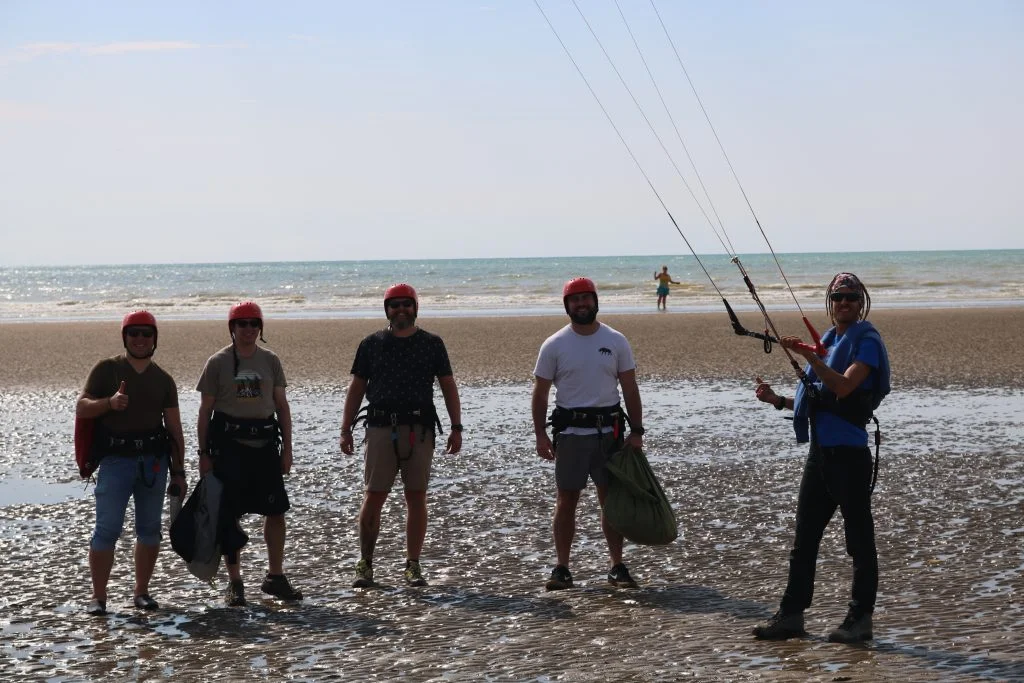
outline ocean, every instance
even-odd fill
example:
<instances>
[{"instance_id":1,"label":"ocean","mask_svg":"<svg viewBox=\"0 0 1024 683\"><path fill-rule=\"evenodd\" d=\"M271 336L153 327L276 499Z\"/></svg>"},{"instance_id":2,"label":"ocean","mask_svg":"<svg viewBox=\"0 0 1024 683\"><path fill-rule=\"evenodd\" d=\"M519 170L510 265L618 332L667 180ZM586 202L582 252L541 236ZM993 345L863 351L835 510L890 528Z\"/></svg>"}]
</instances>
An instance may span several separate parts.
<instances>
[{"instance_id":1,"label":"ocean","mask_svg":"<svg viewBox=\"0 0 1024 683\"><path fill-rule=\"evenodd\" d=\"M286 318L355 318L379 316L383 289L395 282L407 282L418 288L423 316L549 315L561 313L560 287L568 278L585 275L597 282L602 311L630 313L655 312L654 271L664 265L681 285L673 286L669 301L670 310L689 312L717 310L722 306L718 295L692 255L657 256L555 257L537 258L127 265L0 267L0 322L109 319L132 309L147 308L162 318L201 319L222 317L230 304L249 299L259 302L267 316ZM939 251L778 254L778 258L801 307L821 305L824 286L837 271L853 271L867 284L875 308L1000 306L1024 306L1024 250ZM769 311L797 308L770 254L753 254L739 257ZM701 256L702 263L735 310L751 310L754 306L737 267L724 255Z\"/></svg>"}]
</instances>

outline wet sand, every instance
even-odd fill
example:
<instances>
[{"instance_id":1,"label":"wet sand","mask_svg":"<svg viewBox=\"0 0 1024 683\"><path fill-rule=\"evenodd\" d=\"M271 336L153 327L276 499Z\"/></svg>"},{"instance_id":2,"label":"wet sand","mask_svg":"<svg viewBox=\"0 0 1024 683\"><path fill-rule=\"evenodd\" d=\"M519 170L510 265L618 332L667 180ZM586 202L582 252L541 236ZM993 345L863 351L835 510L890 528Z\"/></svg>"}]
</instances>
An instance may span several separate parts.
<instances>
[{"instance_id":1,"label":"wet sand","mask_svg":"<svg viewBox=\"0 0 1024 683\"><path fill-rule=\"evenodd\" d=\"M1024 308L876 310L870 315L890 349L896 386L963 387L1024 387L1024 365L1012 351L1024 336ZM780 348L766 356L759 341L734 335L725 314L668 314L601 316L601 320L625 333L634 347L640 379L686 379L748 381L756 374L788 383L793 372ZM89 369L99 358L120 353L119 321L54 323L0 323L0 388L39 387L58 389L82 386ZM420 319L421 327L444 337L458 380L471 383L513 383L529 381L540 342L567 322L564 316ZM338 386L346 384L355 350L360 338L384 326L382 320L267 320L265 333L270 348L281 356L292 385ZM207 357L229 342L226 322L206 321L161 321L157 361L182 385L193 386ZM781 334L808 335L795 313L780 313L772 316ZM747 327L756 331L762 320L754 313L740 316ZM824 332L828 321L821 315L811 315L811 322Z\"/></svg>"},{"instance_id":2,"label":"wet sand","mask_svg":"<svg viewBox=\"0 0 1024 683\"><path fill-rule=\"evenodd\" d=\"M649 432L646 448L678 515L683 536L669 547L626 547L626 558L641 584L640 590L615 590L605 583L606 558L592 488L582 499L572 561L577 587L549 594L541 588L552 563L552 470L533 454L528 412L530 371L539 341L563 323L561 318L424 320L423 327L444 335L463 389L466 440L463 455L436 458L424 566L431 586L407 589L401 582L404 517L398 495L388 500L375 566L382 590L351 590L361 478L359 460L337 454L337 421L351 357L358 339L379 325L373 321L282 321L266 329L290 376L298 462L291 477L287 572L309 597L297 605L261 599L258 586L266 555L255 517L243 523L252 539L243 557L250 607L222 608L223 572L214 588L193 579L168 547L161 555L151 591L163 608L152 615L131 609L131 511L118 550L106 619L83 615L89 584L85 555L93 519L92 489L75 488L69 447L73 401L92 362L118 350L116 326L98 324L0 325L0 480L25 492L46 486L60 496L0 506L0 545L6 591L0 599L0 680L166 680L827 681L1023 681L1024 481L1024 392L1020 390L1024 365L1012 351L1024 318L1019 310L880 312L872 315L892 351L896 390L879 411L885 437L874 505L882 577L873 642L862 646L829 645L823 638L844 616L851 573L839 519L833 521L822 544L814 605L807 613L810 637L776 644L752 640L749 629L773 612L783 587L803 452L775 410L751 400L752 375L793 385L779 350L765 358L758 341L734 338L720 316L655 315L606 318L629 336L637 352ZM161 327L160 361L180 382L188 448L194 453L197 398L190 389L204 360L227 336L222 324L169 322Z\"/></svg>"}]
</instances>

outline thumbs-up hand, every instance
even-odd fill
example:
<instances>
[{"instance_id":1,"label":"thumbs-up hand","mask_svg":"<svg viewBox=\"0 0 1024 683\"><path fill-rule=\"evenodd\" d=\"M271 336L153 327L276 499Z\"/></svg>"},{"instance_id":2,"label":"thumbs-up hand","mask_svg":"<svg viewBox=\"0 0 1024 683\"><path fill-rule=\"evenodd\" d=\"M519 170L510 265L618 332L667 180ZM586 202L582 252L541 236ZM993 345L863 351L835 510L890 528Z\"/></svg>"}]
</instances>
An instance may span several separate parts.
<instances>
[{"instance_id":1,"label":"thumbs-up hand","mask_svg":"<svg viewBox=\"0 0 1024 683\"><path fill-rule=\"evenodd\" d=\"M109 398L110 408L113 410L122 411L128 408L129 398L126 393L126 381L121 381L117 391L114 395Z\"/></svg>"}]
</instances>

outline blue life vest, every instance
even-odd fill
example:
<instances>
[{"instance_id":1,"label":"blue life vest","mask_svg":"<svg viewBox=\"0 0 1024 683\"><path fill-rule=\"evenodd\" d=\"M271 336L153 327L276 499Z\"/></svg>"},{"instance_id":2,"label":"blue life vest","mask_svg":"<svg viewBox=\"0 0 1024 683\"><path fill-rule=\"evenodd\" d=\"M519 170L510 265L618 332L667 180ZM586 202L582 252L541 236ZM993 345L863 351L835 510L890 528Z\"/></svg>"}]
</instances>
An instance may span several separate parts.
<instances>
[{"instance_id":1,"label":"blue life vest","mask_svg":"<svg viewBox=\"0 0 1024 683\"><path fill-rule=\"evenodd\" d=\"M841 374L855 361L860 341L866 338L876 340L880 350L878 367L873 369L872 388L868 390L867 405L873 411L891 390L890 382L891 376L887 351L879 333L871 323L866 321L858 321L847 328L845 333L831 352L826 362L830 368ZM794 428L798 444L809 441L809 420L811 409L811 400L807 395L806 386L802 382L797 385L794 401ZM821 396L831 395L834 400L834 394L827 389L808 364L805 368L805 372ZM836 340L836 330L833 326L822 337L822 344L828 349ZM858 393L866 390L857 388Z\"/></svg>"}]
</instances>

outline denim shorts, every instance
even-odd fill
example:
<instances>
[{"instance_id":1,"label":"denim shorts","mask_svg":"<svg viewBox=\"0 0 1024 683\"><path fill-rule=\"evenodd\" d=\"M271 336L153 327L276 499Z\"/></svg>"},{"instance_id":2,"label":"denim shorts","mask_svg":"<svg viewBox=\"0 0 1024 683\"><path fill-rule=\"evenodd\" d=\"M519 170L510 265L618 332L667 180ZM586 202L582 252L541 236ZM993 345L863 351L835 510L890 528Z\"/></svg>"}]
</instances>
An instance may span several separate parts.
<instances>
[{"instance_id":1,"label":"denim shorts","mask_svg":"<svg viewBox=\"0 0 1024 683\"><path fill-rule=\"evenodd\" d=\"M153 546L160 544L163 505L168 473L168 458L164 455L108 455L100 461L95 489L96 509L96 525L90 546L94 550L112 550L121 534L129 499L134 498L136 536L139 544Z\"/></svg>"}]
</instances>

